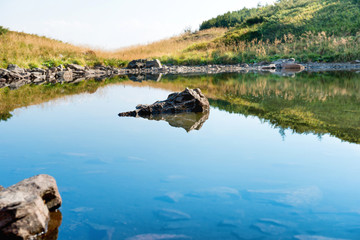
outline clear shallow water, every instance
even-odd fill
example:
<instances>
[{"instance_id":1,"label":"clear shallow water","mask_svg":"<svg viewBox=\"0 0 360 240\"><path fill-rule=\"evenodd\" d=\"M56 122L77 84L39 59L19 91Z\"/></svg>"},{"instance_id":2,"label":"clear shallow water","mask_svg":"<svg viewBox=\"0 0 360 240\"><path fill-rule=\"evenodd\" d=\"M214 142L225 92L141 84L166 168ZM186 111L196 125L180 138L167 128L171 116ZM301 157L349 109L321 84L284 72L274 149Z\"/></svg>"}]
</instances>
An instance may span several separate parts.
<instances>
[{"instance_id":1,"label":"clear shallow water","mask_svg":"<svg viewBox=\"0 0 360 240\"><path fill-rule=\"evenodd\" d=\"M0 183L6 187L31 176L42 173L56 177L64 203L61 209L63 219L57 239L309 239L323 239L329 238L360 239L360 191L358 187L360 180L360 146L348 143L326 134L321 137L313 134L301 135L285 129L285 136L270 124L254 116L234 114L212 107L209 118L200 129L188 132L181 128L171 127L166 121L151 121L146 119L118 118L117 113L133 109L138 103L149 103L166 98L170 91L146 87L136 87L125 84L117 84L102 88L92 94L82 94L48 102L43 104L15 110L12 118L5 122L0 122Z\"/></svg>"}]
</instances>

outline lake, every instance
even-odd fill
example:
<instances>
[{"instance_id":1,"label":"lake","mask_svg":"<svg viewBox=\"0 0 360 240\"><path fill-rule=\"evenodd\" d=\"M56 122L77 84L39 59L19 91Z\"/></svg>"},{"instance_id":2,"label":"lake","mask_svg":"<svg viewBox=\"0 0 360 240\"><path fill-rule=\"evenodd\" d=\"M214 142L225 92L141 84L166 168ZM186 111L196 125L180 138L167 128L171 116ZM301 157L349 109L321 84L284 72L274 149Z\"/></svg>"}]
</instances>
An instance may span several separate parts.
<instances>
[{"instance_id":1,"label":"lake","mask_svg":"<svg viewBox=\"0 0 360 240\"><path fill-rule=\"evenodd\" d=\"M37 174L49 174L56 178L63 201L61 209L62 220L57 239L126 239L130 240L187 239L295 239L305 240L360 239L360 74L352 72L329 73L304 73L286 76L256 73L240 74L165 76L159 82L151 81L135 82L125 78L117 78L100 81L93 80L76 84L27 86L14 90L0 89L0 184L6 187ZM152 119L118 117L117 113L133 110L137 104L148 104L165 99L172 91L181 91L186 87L199 87L209 99L211 106L210 115L188 114L156 117Z\"/></svg>"}]
</instances>

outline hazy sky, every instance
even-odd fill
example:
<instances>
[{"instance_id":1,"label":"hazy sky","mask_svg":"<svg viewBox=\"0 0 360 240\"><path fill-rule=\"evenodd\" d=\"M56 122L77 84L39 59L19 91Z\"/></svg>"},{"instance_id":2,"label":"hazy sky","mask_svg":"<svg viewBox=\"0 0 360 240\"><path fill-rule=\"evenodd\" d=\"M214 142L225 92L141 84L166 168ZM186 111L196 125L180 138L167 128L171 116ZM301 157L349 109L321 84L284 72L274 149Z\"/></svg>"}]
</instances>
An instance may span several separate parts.
<instances>
[{"instance_id":1,"label":"hazy sky","mask_svg":"<svg viewBox=\"0 0 360 240\"><path fill-rule=\"evenodd\" d=\"M101 0L30 0L0 0L0 25L18 31L42 35L79 45L86 45L106 49L114 49L137 44L146 43L165 38L181 33L188 25L197 30L202 21L209 19L225 12L238 10L244 7L255 7L259 3L273 3L275 0L263 0L259 1L245 0Z\"/></svg>"}]
</instances>

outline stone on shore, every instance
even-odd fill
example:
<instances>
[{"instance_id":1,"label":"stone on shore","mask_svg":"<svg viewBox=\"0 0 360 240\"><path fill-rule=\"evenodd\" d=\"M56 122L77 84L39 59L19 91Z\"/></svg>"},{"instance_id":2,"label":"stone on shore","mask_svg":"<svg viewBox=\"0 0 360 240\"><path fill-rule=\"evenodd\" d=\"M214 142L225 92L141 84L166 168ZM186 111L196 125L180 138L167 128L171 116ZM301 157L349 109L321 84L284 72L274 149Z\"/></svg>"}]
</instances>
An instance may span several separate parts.
<instances>
[{"instance_id":1,"label":"stone on shore","mask_svg":"<svg viewBox=\"0 0 360 240\"><path fill-rule=\"evenodd\" d=\"M73 70L79 71L83 71L86 70L85 67L75 64L68 64L67 67Z\"/></svg>"},{"instance_id":2,"label":"stone on shore","mask_svg":"<svg viewBox=\"0 0 360 240\"><path fill-rule=\"evenodd\" d=\"M0 239L29 239L34 236L46 232L47 230L50 219L50 211L54 211L61 206L62 201L54 178L48 175L39 175L34 177L24 180L0 192Z\"/></svg>"},{"instance_id":3,"label":"stone on shore","mask_svg":"<svg viewBox=\"0 0 360 240\"><path fill-rule=\"evenodd\" d=\"M303 65L299 64L283 64L282 67L282 69L288 70L292 70L301 71L305 69L305 67Z\"/></svg>"},{"instance_id":4,"label":"stone on shore","mask_svg":"<svg viewBox=\"0 0 360 240\"><path fill-rule=\"evenodd\" d=\"M158 101L151 105L143 105L141 104L136 107L136 110L119 114L120 117L131 117L146 116L160 114L171 114L187 112L204 113L209 112L210 107L208 99L203 95L200 89L190 89L186 88L183 92L178 92L170 94L166 100L162 101Z\"/></svg>"},{"instance_id":5,"label":"stone on shore","mask_svg":"<svg viewBox=\"0 0 360 240\"><path fill-rule=\"evenodd\" d=\"M156 59L154 60L150 60L146 61L146 68L153 68L151 67L158 68L162 68L162 64L161 64L160 60Z\"/></svg>"},{"instance_id":6,"label":"stone on shore","mask_svg":"<svg viewBox=\"0 0 360 240\"><path fill-rule=\"evenodd\" d=\"M18 66L14 64L9 64L7 68L7 70L12 71L18 73L23 73L25 72L24 69L23 69Z\"/></svg>"},{"instance_id":7,"label":"stone on shore","mask_svg":"<svg viewBox=\"0 0 360 240\"><path fill-rule=\"evenodd\" d=\"M139 60L134 60L129 63L127 67L129 69L135 69L148 68L152 68L152 67L156 68L160 68L162 67L161 62L157 59L153 60L141 59L137 59Z\"/></svg>"}]
</instances>

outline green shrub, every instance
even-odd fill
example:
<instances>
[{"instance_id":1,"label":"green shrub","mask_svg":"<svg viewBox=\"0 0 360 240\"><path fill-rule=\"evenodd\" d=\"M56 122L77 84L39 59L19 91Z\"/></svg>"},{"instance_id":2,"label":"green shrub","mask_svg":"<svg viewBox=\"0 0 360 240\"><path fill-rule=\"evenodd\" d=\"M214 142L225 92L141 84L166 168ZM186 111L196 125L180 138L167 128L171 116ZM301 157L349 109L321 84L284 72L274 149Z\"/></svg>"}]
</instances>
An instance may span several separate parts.
<instances>
[{"instance_id":1,"label":"green shrub","mask_svg":"<svg viewBox=\"0 0 360 240\"><path fill-rule=\"evenodd\" d=\"M0 35L6 34L8 31L8 29L1 26L0 27Z\"/></svg>"}]
</instances>

